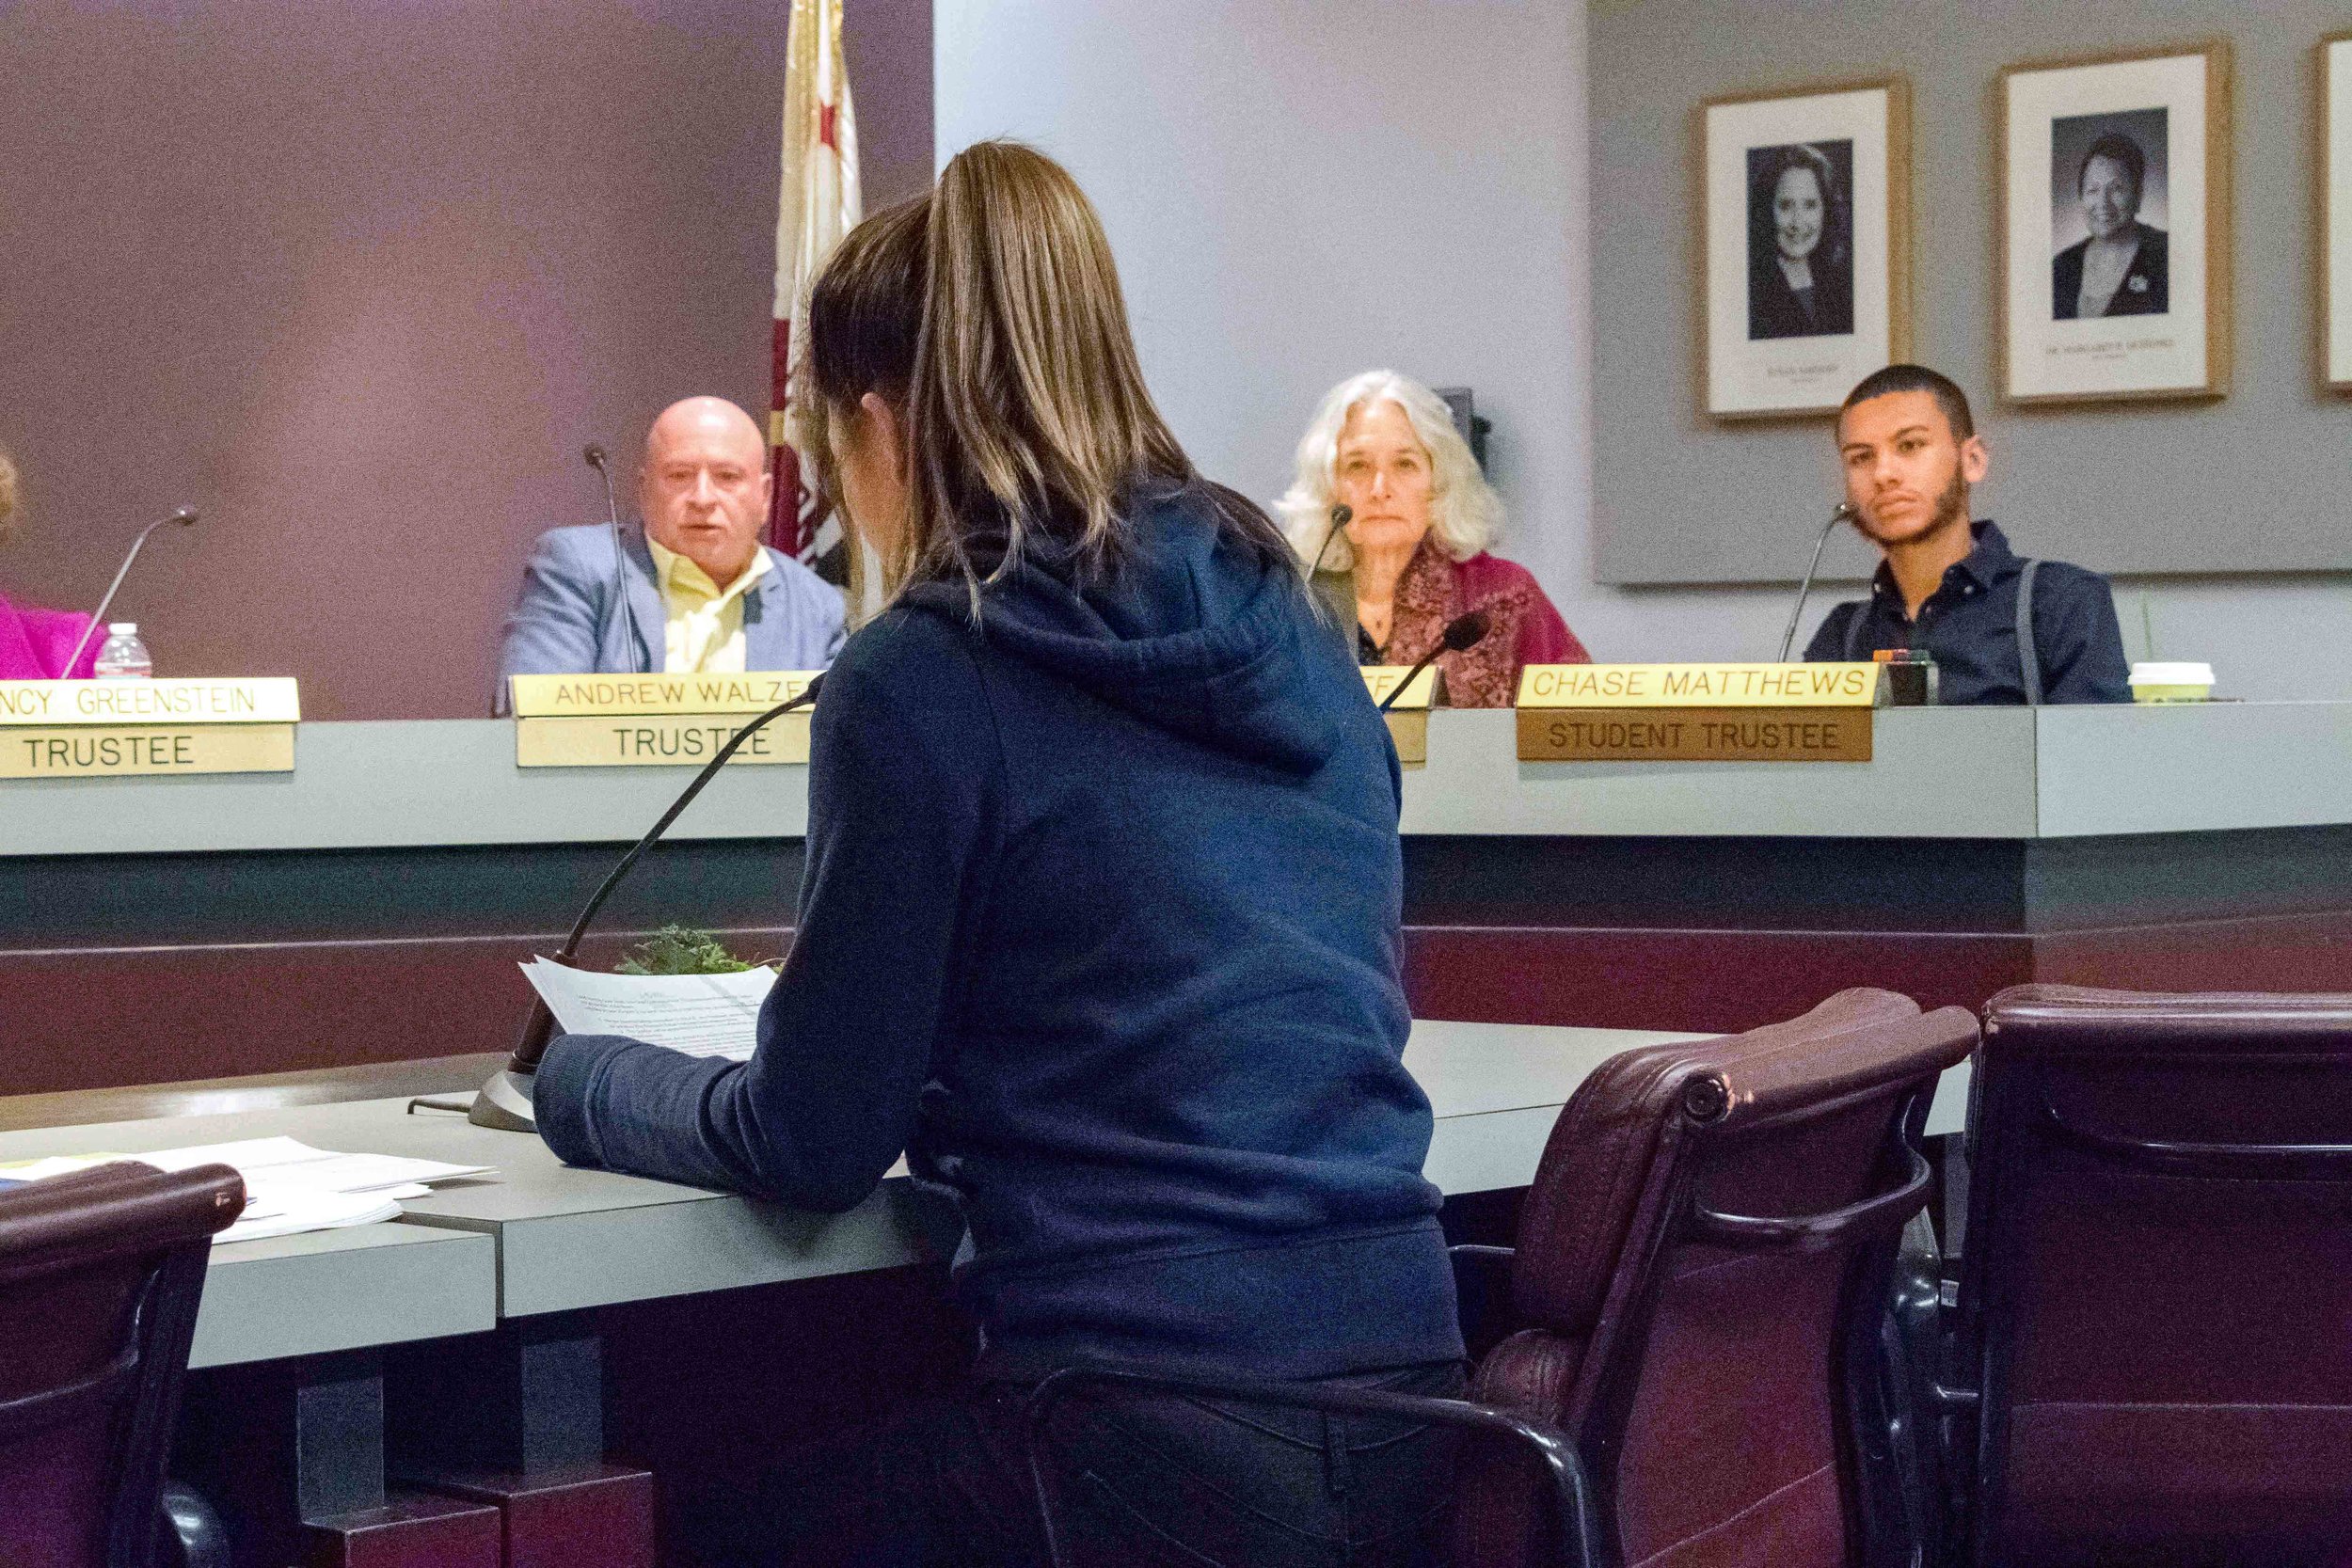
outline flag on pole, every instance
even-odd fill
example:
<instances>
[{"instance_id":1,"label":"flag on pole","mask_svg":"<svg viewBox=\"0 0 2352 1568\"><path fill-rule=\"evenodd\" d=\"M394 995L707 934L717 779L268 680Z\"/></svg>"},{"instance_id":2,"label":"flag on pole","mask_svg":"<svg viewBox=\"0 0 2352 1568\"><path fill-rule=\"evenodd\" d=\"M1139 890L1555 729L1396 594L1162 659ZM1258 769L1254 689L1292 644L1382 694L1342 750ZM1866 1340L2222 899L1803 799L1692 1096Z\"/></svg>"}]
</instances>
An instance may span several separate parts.
<instances>
[{"instance_id":1,"label":"flag on pole","mask_svg":"<svg viewBox=\"0 0 2352 1568\"><path fill-rule=\"evenodd\" d=\"M843 52L841 23L845 0L790 0L772 332L771 439L774 487L769 528L770 544L803 561L818 555L833 541L818 537L824 525L802 479L800 457L787 436L791 354L806 341L805 292L834 245L862 217L855 124Z\"/></svg>"}]
</instances>

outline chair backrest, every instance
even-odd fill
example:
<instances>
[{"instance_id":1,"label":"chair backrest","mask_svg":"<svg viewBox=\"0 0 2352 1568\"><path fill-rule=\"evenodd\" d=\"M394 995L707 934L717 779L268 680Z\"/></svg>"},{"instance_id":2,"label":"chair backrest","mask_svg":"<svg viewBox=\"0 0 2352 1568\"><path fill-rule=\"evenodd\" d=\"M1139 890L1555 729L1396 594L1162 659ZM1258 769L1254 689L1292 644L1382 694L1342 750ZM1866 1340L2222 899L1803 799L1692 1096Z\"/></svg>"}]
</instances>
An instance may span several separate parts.
<instances>
[{"instance_id":1,"label":"chair backrest","mask_svg":"<svg viewBox=\"0 0 2352 1568\"><path fill-rule=\"evenodd\" d=\"M229 1167L210 1164L174 1175L123 1163L0 1191L0 1557L12 1568L147 1568L159 1540L163 1474L213 1234L232 1222L245 1204L242 1181Z\"/></svg>"},{"instance_id":2,"label":"chair backrest","mask_svg":"<svg viewBox=\"0 0 2352 1568\"><path fill-rule=\"evenodd\" d=\"M1902 1225L1925 1204L1931 1176L1915 1146L1937 1075L1969 1055L1977 1021L1957 1007L1923 1016L1915 1002L1885 991L1846 990L1796 1020L1738 1036L1633 1051L1612 1059L1583 1084L1556 1124L1523 1214L1515 1279L1516 1308L1530 1327L1502 1343L1479 1370L1478 1397L1561 1425L1589 1469L1614 1562L1703 1568L1732 1564L1797 1568L1884 1559L1900 1528L1896 1481L1865 1474L1866 1420L1855 1401ZM1473 1456L1464 1474L1457 1556L1481 1564L1539 1560L1525 1552L1523 1481Z\"/></svg>"},{"instance_id":3,"label":"chair backrest","mask_svg":"<svg viewBox=\"0 0 2352 1568\"><path fill-rule=\"evenodd\" d=\"M2026 986L1989 1002L1971 1117L1972 1171L1956 1343L1980 1391L1972 1492L1972 1560L2021 1565L2084 1561L2327 1563L2352 1561L2352 995L2147 994Z\"/></svg>"}]
</instances>

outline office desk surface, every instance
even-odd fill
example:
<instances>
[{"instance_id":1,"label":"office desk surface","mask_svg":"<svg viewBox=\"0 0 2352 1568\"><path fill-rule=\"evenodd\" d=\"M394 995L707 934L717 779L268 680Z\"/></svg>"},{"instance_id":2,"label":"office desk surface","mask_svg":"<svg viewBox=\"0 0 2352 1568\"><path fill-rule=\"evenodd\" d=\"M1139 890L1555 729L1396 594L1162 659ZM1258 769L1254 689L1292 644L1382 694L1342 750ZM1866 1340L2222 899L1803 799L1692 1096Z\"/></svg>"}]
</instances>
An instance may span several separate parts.
<instances>
[{"instance_id":1,"label":"office desk surface","mask_svg":"<svg viewBox=\"0 0 2352 1568\"><path fill-rule=\"evenodd\" d=\"M497 1243L487 1235L392 1224L379 1225L218 1245L213 1252L189 1363L199 1369L489 1331L497 1323Z\"/></svg>"},{"instance_id":2,"label":"office desk surface","mask_svg":"<svg viewBox=\"0 0 2352 1568\"><path fill-rule=\"evenodd\" d=\"M1884 709L1877 715L1873 760L1866 764L1519 763L1512 711L1441 710L1431 716L1428 766L1407 771L1402 825L1406 834L1677 837L1971 838L2028 840L2137 833L2235 831L2352 823L2352 703L2262 703L2151 706ZM0 784L8 831L0 836L0 857L628 842L644 829L686 780L682 768L517 768L511 722L455 720L303 724L293 774L9 781ZM673 831L674 839L799 839L806 823L805 766L727 768Z\"/></svg>"},{"instance_id":3,"label":"office desk surface","mask_svg":"<svg viewBox=\"0 0 2352 1568\"><path fill-rule=\"evenodd\" d=\"M205 1365L490 1328L493 1320L895 1266L953 1238L943 1212L898 1175L850 1213L826 1217L663 1181L564 1166L536 1137L482 1130L449 1113L405 1114L405 1101L391 1099L229 1114L53 1128L0 1134L0 1161L98 1149L127 1152L280 1133L334 1150L382 1152L497 1166L497 1176L450 1183L405 1207L403 1223L216 1248L198 1338ZM1621 1051L1691 1035L1417 1021L1406 1060L1430 1095L1437 1120L1427 1174L1450 1196L1528 1184L1558 1111L1594 1067ZM1957 1132L1965 1107L1965 1067L1940 1085L1930 1132Z\"/></svg>"}]
</instances>

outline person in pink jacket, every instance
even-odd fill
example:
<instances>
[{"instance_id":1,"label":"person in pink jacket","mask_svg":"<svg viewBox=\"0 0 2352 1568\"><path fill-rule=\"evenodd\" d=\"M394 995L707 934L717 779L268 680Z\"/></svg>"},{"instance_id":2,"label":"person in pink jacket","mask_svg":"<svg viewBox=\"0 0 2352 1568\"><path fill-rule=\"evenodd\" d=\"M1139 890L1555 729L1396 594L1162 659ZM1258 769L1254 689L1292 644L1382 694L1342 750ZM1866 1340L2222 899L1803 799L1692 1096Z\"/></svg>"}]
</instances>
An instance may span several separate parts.
<instances>
[{"instance_id":1,"label":"person in pink jacket","mask_svg":"<svg viewBox=\"0 0 2352 1568\"><path fill-rule=\"evenodd\" d=\"M1328 392L1297 450L1295 483L1278 504L1290 541L1363 664L1411 665L1438 645L1446 624L1473 608L1488 614L1487 635L1470 649L1439 656L1446 703L1458 707L1513 706L1521 669L1528 664L1589 663L1590 657L1528 570L1487 552L1502 511L1443 401L1428 388L1393 372L1373 371L1352 377ZM1351 520L1336 530L1329 519L1340 504L1350 509Z\"/></svg>"},{"instance_id":2,"label":"person in pink jacket","mask_svg":"<svg viewBox=\"0 0 2352 1568\"><path fill-rule=\"evenodd\" d=\"M15 605L0 594L0 680L53 679L66 676L65 662L91 622L87 615ZM18 511L18 473L6 453L0 453L0 545L10 539ZM73 679L91 676L98 648L94 638L70 672Z\"/></svg>"}]
</instances>

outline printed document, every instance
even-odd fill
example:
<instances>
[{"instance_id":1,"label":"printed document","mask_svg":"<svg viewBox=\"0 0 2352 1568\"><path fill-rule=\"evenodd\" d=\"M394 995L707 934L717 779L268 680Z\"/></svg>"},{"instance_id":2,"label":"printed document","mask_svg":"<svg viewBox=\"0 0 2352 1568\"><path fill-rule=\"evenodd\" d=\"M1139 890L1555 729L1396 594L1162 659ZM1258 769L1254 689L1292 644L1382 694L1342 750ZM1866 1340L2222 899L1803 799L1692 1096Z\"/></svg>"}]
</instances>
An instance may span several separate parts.
<instances>
[{"instance_id":1,"label":"printed document","mask_svg":"<svg viewBox=\"0 0 2352 1568\"><path fill-rule=\"evenodd\" d=\"M428 1196L430 1182L494 1174L492 1167L368 1153L338 1153L318 1149L288 1137L270 1137L130 1154L100 1153L56 1157L0 1166L0 1186L34 1181L127 1160L171 1172L216 1163L235 1168L246 1182L247 1203L235 1222L214 1237L215 1244L374 1223L398 1217L400 1200Z\"/></svg>"},{"instance_id":2,"label":"printed document","mask_svg":"<svg viewBox=\"0 0 2352 1568\"><path fill-rule=\"evenodd\" d=\"M776 978L776 972L766 965L730 974L647 976L578 970L540 958L521 966L565 1034L623 1036L697 1056L720 1056L738 1061L748 1060L756 1045L759 1011Z\"/></svg>"}]
</instances>

